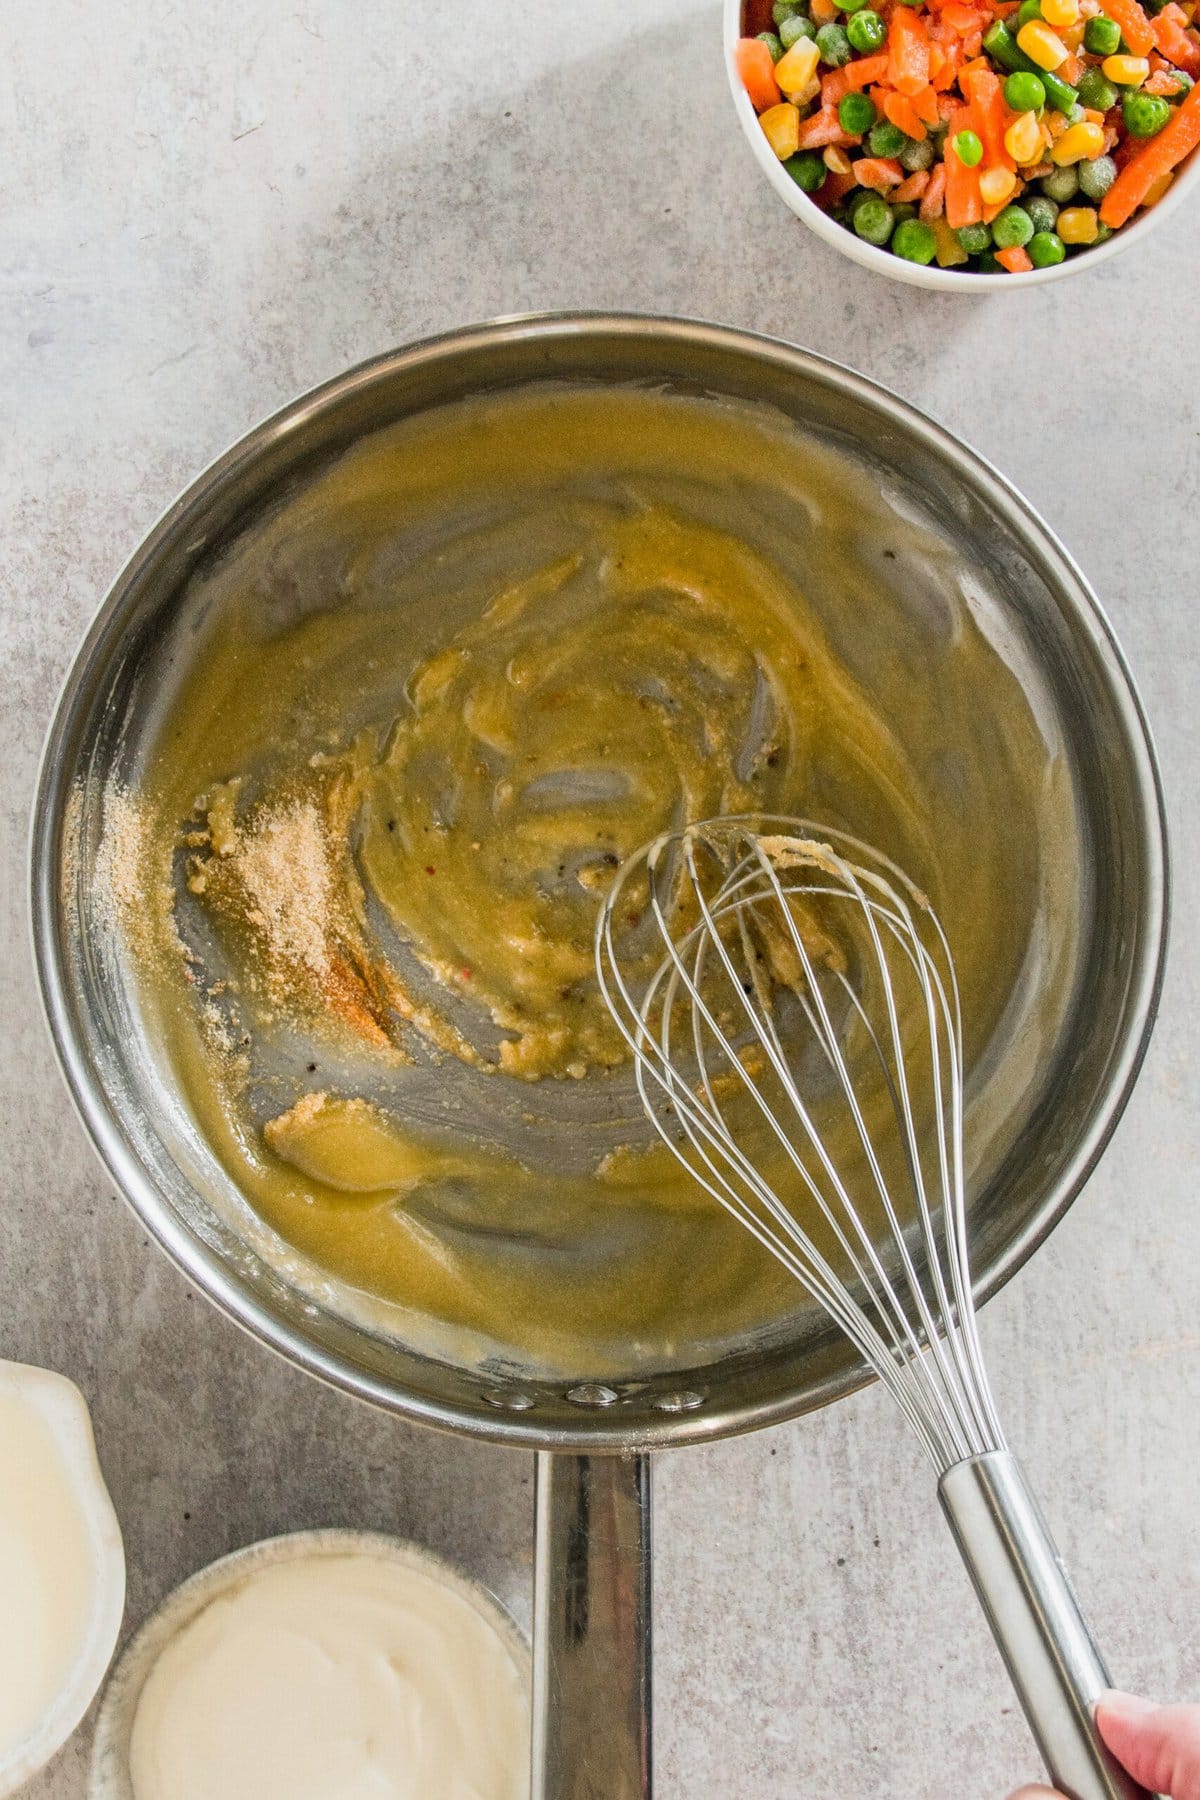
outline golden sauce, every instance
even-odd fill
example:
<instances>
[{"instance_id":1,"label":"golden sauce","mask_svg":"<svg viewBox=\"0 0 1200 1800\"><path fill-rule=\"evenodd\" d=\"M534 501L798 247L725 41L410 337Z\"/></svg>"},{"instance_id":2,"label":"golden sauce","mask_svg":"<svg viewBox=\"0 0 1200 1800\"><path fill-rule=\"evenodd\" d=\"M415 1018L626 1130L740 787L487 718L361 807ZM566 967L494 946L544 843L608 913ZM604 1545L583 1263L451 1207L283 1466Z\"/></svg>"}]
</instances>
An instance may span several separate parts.
<instances>
[{"instance_id":1,"label":"golden sauce","mask_svg":"<svg viewBox=\"0 0 1200 1800\"><path fill-rule=\"evenodd\" d=\"M988 1044L1012 996L1042 898L1036 848L1058 795L1049 754L1018 683L978 626L930 529L886 507L869 475L767 412L639 390L537 389L474 400L419 417L366 441L258 524L203 581L203 646L169 694L139 788L145 888L161 902L133 945L145 1007L204 1141L272 1234L350 1289L379 1299L406 1335L430 1327L569 1371L685 1357L781 1317L797 1302L794 1284L643 1134L619 1041L591 973L595 916L615 866L659 830L712 814L764 810L846 825L898 860L929 892L951 936L973 1057Z\"/></svg>"}]
</instances>

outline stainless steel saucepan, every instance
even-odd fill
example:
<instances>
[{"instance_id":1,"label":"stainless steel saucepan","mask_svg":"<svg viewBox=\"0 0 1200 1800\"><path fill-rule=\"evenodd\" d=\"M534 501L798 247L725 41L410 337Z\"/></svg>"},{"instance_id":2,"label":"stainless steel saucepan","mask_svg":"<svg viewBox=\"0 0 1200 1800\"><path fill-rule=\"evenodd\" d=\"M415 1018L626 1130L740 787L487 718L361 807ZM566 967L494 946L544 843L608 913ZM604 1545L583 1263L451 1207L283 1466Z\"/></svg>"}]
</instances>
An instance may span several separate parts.
<instances>
[{"instance_id":1,"label":"stainless steel saucepan","mask_svg":"<svg viewBox=\"0 0 1200 1800\"><path fill-rule=\"evenodd\" d=\"M192 577L296 485L371 431L415 412L485 390L543 381L637 383L769 403L807 432L867 461L881 489L930 520L969 575L972 608L1013 669L1036 691L1039 723L1056 746L1056 777L1068 784L1073 841L1038 847L1078 866L1075 974L970 1207L978 1295L993 1294L1039 1244L1078 1193L1104 1147L1134 1082L1156 1008L1166 935L1167 865L1161 792L1146 723L1117 643L1084 578L1039 518L993 470L929 420L861 377L784 344L701 323L618 316L544 316L461 331L360 365L284 409L220 458L168 511L115 584L77 655L49 734L36 800L32 877L36 951L44 1000L63 1070L85 1124L116 1185L176 1264L226 1313L289 1360L350 1393L418 1421L537 1452L534 1794L541 1800L628 1800L650 1794L650 1450L708 1440L793 1417L852 1390L868 1377L819 1309L801 1304L785 1332L618 1378L504 1365L485 1369L370 1330L313 1301L250 1245L215 1203L165 1071L146 1053L120 964L101 952L93 874L104 784L126 757L153 705L157 655L185 612Z\"/></svg>"}]
</instances>

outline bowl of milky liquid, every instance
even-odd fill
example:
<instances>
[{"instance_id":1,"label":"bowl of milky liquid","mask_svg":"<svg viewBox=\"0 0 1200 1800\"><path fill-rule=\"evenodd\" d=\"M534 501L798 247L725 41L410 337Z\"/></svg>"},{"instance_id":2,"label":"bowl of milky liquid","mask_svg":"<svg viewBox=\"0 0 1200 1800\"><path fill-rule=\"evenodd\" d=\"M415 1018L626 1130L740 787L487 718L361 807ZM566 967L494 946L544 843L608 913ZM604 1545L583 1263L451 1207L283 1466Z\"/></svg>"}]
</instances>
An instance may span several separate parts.
<instances>
[{"instance_id":1,"label":"bowl of milky liquid","mask_svg":"<svg viewBox=\"0 0 1200 1800\"><path fill-rule=\"evenodd\" d=\"M87 1406L77 1388L60 1374L0 1360L0 1694L0 1797L15 1794L53 1757L81 1721L99 1687L115 1646L124 1608L125 1570L121 1533L97 1457Z\"/></svg>"}]
</instances>

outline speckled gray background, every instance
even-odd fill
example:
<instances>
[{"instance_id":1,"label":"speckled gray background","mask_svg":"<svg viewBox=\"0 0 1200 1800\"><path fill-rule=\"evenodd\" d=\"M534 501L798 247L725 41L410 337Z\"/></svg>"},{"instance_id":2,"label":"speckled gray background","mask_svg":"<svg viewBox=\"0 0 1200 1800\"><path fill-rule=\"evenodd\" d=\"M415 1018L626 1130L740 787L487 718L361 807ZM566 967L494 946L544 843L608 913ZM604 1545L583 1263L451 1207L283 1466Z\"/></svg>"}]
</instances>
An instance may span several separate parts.
<instances>
[{"instance_id":1,"label":"speckled gray background","mask_svg":"<svg viewBox=\"0 0 1200 1800\"><path fill-rule=\"evenodd\" d=\"M63 1369L87 1392L129 1551L131 1628L180 1578L226 1549L285 1528L343 1522L395 1530L448 1554L528 1615L530 1459L415 1431L322 1390L249 1342L194 1295L145 1239L92 1160L53 1066L26 952L25 835L36 756L56 686L105 585L178 487L267 410L351 361L441 327L515 309L608 305L701 314L777 333L853 364L923 405L997 461L1053 522L1102 594L1130 655L1158 735L1174 825L1177 925L1163 1017L1137 1095L1091 1188L1037 1259L986 1312L983 1331L1003 1407L1121 1679L1168 1696L1200 1688L1198 1095L1197 774L1200 465L1197 204L1176 215L1144 252L1051 288L989 300L931 297L863 273L794 225L758 177L723 88L717 0L468 0L461 7L348 1L0 0L0 596L3 600L0 1029L0 1354ZM925 1469L885 1399L873 1391L809 1421L657 1464L657 1769L662 1800L996 1800L1037 1762L938 1516ZM27 1793L45 1800L83 1795L87 1727Z\"/></svg>"}]
</instances>

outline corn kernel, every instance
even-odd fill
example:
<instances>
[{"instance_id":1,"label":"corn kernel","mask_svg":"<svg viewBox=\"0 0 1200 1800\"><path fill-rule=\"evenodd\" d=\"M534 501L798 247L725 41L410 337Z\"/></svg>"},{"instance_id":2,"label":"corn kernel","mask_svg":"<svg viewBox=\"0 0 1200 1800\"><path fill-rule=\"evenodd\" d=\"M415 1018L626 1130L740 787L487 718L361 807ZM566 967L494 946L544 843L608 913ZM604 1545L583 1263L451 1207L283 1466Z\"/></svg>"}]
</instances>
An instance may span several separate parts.
<instances>
[{"instance_id":1,"label":"corn kernel","mask_svg":"<svg viewBox=\"0 0 1200 1800\"><path fill-rule=\"evenodd\" d=\"M1059 166L1068 166L1084 160L1093 160L1104 152L1105 136L1103 128L1093 122L1083 121L1069 127L1054 144L1050 152L1052 161Z\"/></svg>"},{"instance_id":2,"label":"corn kernel","mask_svg":"<svg viewBox=\"0 0 1200 1800\"><path fill-rule=\"evenodd\" d=\"M820 95L821 84L819 76L814 75L804 87L790 97L793 103L802 110Z\"/></svg>"},{"instance_id":3,"label":"corn kernel","mask_svg":"<svg viewBox=\"0 0 1200 1800\"><path fill-rule=\"evenodd\" d=\"M774 66L775 78L781 90L789 97L799 93L815 75L820 59L820 53L814 39L801 37L781 58Z\"/></svg>"},{"instance_id":4,"label":"corn kernel","mask_svg":"<svg viewBox=\"0 0 1200 1800\"><path fill-rule=\"evenodd\" d=\"M1018 165L1027 165L1040 159L1044 147L1039 123L1036 113L1029 111L1017 116L1004 132L1004 144L1009 154Z\"/></svg>"},{"instance_id":5,"label":"corn kernel","mask_svg":"<svg viewBox=\"0 0 1200 1800\"><path fill-rule=\"evenodd\" d=\"M1047 23L1056 28L1074 27L1080 16L1079 0L1042 0L1042 17Z\"/></svg>"},{"instance_id":6,"label":"corn kernel","mask_svg":"<svg viewBox=\"0 0 1200 1800\"><path fill-rule=\"evenodd\" d=\"M1003 204L1012 194L1016 186L1016 176L1012 171L999 167L986 168L981 174L979 182L981 197L985 205L991 206Z\"/></svg>"},{"instance_id":7,"label":"corn kernel","mask_svg":"<svg viewBox=\"0 0 1200 1800\"><path fill-rule=\"evenodd\" d=\"M951 228L943 216L938 216L931 222L936 242L936 259L939 267L944 268L957 266L968 261L968 253L962 248L956 231Z\"/></svg>"},{"instance_id":8,"label":"corn kernel","mask_svg":"<svg viewBox=\"0 0 1200 1800\"><path fill-rule=\"evenodd\" d=\"M772 106L760 115L759 123L775 155L783 162L797 153L799 146L800 115L797 107L786 102Z\"/></svg>"},{"instance_id":9,"label":"corn kernel","mask_svg":"<svg viewBox=\"0 0 1200 1800\"><path fill-rule=\"evenodd\" d=\"M1039 68L1049 71L1056 70L1069 54L1062 41L1052 29L1041 20L1034 19L1029 21L1018 31L1017 40L1018 46ZM780 65L776 65L777 80Z\"/></svg>"},{"instance_id":10,"label":"corn kernel","mask_svg":"<svg viewBox=\"0 0 1200 1800\"><path fill-rule=\"evenodd\" d=\"M1138 87L1147 79L1150 69L1148 59L1140 57L1119 53L1105 58L1102 65L1104 74L1115 85L1129 87Z\"/></svg>"},{"instance_id":11,"label":"corn kernel","mask_svg":"<svg viewBox=\"0 0 1200 1800\"><path fill-rule=\"evenodd\" d=\"M1096 241L1099 223L1096 210L1088 207L1073 207L1060 210L1056 226L1057 233L1064 243L1074 245L1087 245Z\"/></svg>"},{"instance_id":12,"label":"corn kernel","mask_svg":"<svg viewBox=\"0 0 1200 1800\"><path fill-rule=\"evenodd\" d=\"M1161 200L1175 180L1175 171L1169 170L1160 175L1151 185L1147 191L1143 203L1144 207L1151 207Z\"/></svg>"},{"instance_id":13,"label":"corn kernel","mask_svg":"<svg viewBox=\"0 0 1200 1800\"><path fill-rule=\"evenodd\" d=\"M822 154L825 165L831 172L841 175L847 174L851 172L853 165L845 150L838 146L830 145L825 148Z\"/></svg>"}]
</instances>

